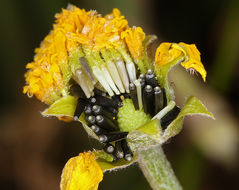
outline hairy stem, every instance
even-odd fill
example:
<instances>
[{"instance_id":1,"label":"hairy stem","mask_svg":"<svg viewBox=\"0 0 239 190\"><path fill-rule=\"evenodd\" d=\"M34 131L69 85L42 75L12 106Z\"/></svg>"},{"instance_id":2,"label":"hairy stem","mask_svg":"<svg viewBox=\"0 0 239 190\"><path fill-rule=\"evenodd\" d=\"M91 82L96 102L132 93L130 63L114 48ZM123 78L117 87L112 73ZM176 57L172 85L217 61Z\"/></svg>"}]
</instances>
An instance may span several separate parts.
<instances>
[{"instance_id":1,"label":"hairy stem","mask_svg":"<svg viewBox=\"0 0 239 190\"><path fill-rule=\"evenodd\" d=\"M156 146L150 148L146 150L141 150L139 154L139 165L144 175L148 181L153 190L182 190L182 188L175 175L172 169L170 164L167 159L161 147L162 146Z\"/></svg>"}]
</instances>

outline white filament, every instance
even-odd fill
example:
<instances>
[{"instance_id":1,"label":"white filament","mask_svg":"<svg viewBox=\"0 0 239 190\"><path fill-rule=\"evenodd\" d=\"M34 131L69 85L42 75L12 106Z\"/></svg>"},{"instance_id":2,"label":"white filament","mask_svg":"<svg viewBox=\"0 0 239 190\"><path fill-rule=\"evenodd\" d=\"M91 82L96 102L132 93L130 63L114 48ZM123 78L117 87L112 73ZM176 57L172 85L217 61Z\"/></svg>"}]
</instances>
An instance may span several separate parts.
<instances>
[{"instance_id":1,"label":"white filament","mask_svg":"<svg viewBox=\"0 0 239 190\"><path fill-rule=\"evenodd\" d=\"M164 116L175 107L176 103L174 101L170 101L166 107L164 108L153 117L152 120L156 119L157 118L159 120Z\"/></svg>"},{"instance_id":2,"label":"white filament","mask_svg":"<svg viewBox=\"0 0 239 190\"><path fill-rule=\"evenodd\" d=\"M111 76L113 79L116 85L120 91L121 93L125 93L125 90L119 74L120 74L120 70L119 73L114 63L112 62L108 62L107 67L111 75Z\"/></svg>"},{"instance_id":3,"label":"white filament","mask_svg":"<svg viewBox=\"0 0 239 190\"><path fill-rule=\"evenodd\" d=\"M144 108L143 107L142 98L142 94L141 85L139 80L135 80L134 83L136 87L138 100L139 108L140 109Z\"/></svg>"},{"instance_id":4,"label":"white filament","mask_svg":"<svg viewBox=\"0 0 239 190\"><path fill-rule=\"evenodd\" d=\"M83 70L78 69L75 71L75 75L74 77L75 81L79 84L85 94L87 98L90 98L91 94L91 91L88 85L87 84L87 80L85 76L82 71Z\"/></svg>"},{"instance_id":5,"label":"white filament","mask_svg":"<svg viewBox=\"0 0 239 190\"><path fill-rule=\"evenodd\" d=\"M124 61L122 60L118 60L117 62L116 60L116 65L119 72L120 76L125 88L127 93L129 93L129 80L128 75L126 70Z\"/></svg>"},{"instance_id":6,"label":"white filament","mask_svg":"<svg viewBox=\"0 0 239 190\"><path fill-rule=\"evenodd\" d=\"M116 86L115 85L114 81L113 80L110 75L110 74L107 69L106 67L102 67L101 69L104 76L111 88L115 93L115 94L119 95L120 93Z\"/></svg>"},{"instance_id":7,"label":"white filament","mask_svg":"<svg viewBox=\"0 0 239 190\"><path fill-rule=\"evenodd\" d=\"M136 79L136 71L135 66L133 62L129 62L131 63L126 63L126 66L130 81L130 82L134 82Z\"/></svg>"},{"instance_id":8,"label":"white filament","mask_svg":"<svg viewBox=\"0 0 239 190\"><path fill-rule=\"evenodd\" d=\"M109 85L107 81L102 73L102 72L98 67L94 66L93 69L93 73L97 79L103 87L108 93L110 96L113 96L114 94Z\"/></svg>"}]
</instances>

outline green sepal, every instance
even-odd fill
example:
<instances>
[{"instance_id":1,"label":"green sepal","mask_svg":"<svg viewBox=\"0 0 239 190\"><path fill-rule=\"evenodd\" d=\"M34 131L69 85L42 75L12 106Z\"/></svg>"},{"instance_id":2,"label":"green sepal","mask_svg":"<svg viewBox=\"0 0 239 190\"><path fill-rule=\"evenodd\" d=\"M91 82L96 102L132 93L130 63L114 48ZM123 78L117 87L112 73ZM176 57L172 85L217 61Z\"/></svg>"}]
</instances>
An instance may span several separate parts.
<instances>
[{"instance_id":1,"label":"green sepal","mask_svg":"<svg viewBox=\"0 0 239 190\"><path fill-rule=\"evenodd\" d=\"M130 162L123 159L124 158L114 161L113 162L113 157L109 154L108 154L101 150L95 150L94 153L96 157L96 161L100 166L101 168L104 172L109 171L122 169L127 167L137 161L138 155L136 154L134 154L133 158Z\"/></svg>"},{"instance_id":2,"label":"green sepal","mask_svg":"<svg viewBox=\"0 0 239 190\"><path fill-rule=\"evenodd\" d=\"M109 154L102 150L94 150L94 154L96 158L97 159L101 159L106 161L107 162L113 162L113 158L112 155Z\"/></svg>"},{"instance_id":3,"label":"green sepal","mask_svg":"<svg viewBox=\"0 0 239 190\"><path fill-rule=\"evenodd\" d=\"M170 123L172 124L168 125L168 126L164 132L162 138L163 138L163 142L167 141L170 138L176 135L182 130L183 120L185 116L192 115L201 115L209 117L213 119L215 119L212 113L210 113L202 103L202 102L195 97L191 96L186 101L184 107L183 107L175 120Z\"/></svg>"},{"instance_id":4,"label":"green sepal","mask_svg":"<svg viewBox=\"0 0 239 190\"><path fill-rule=\"evenodd\" d=\"M58 117L65 116L71 117L73 118L77 103L77 98L73 96L68 95L68 96L63 97L55 102L48 108L42 112L42 115L47 117L50 116L54 116ZM84 118L84 114L81 114L80 118L79 119L79 123L80 121L82 125L88 134L90 136L96 139L99 139L86 123L85 119Z\"/></svg>"},{"instance_id":5,"label":"green sepal","mask_svg":"<svg viewBox=\"0 0 239 190\"><path fill-rule=\"evenodd\" d=\"M155 63L155 69L158 81L160 83L161 87L165 89L167 99L167 103L168 102L175 99L174 92L174 91L170 85L168 81L168 74L171 69L175 66L180 63L184 60L184 57L185 56L181 55L172 61L159 67Z\"/></svg>"},{"instance_id":6,"label":"green sepal","mask_svg":"<svg viewBox=\"0 0 239 190\"><path fill-rule=\"evenodd\" d=\"M44 116L66 116L73 117L75 109L76 109L77 102L77 98L74 97L69 95L61 98L53 103L50 107L43 111L42 114Z\"/></svg>"},{"instance_id":7,"label":"green sepal","mask_svg":"<svg viewBox=\"0 0 239 190\"><path fill-rule=\"evenodd\" d=\"M148 149L149 147L161 144L162 137L161 139L162 134L162 130L160 122L158 119L155 119L151 121L142 126L135 130L129 133L127 137L128 142L130 147L134 152L139 150L142 149Z\"/></svg>"}]
</instances>

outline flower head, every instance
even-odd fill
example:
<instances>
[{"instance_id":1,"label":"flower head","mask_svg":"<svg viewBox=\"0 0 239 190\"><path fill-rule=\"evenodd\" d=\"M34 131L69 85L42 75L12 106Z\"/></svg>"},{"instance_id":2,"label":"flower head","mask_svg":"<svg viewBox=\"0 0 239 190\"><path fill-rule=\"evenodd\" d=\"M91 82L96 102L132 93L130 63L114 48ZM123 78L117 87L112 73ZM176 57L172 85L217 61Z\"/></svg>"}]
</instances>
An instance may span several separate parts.
<instances>
[{"instance_id":1,"label":"flower head","mask_svg":"<svg viewBox=\"0 0 239 190\"><path fill-rule=\"evenodd\" d=\"M180 64L187 69L193 69L199 72L205 81L206 73L200 59L200 54L195 45L190 45L183 43L163 43L156 49L155 60L150 59L147 52L150 37L146 37L141 27L129 27L128 22L118 9L113 9L112 13L103 17L95 11L86 11L71 5L56 16L56 21L51 31L36 50L33 62L27 64L26 83L23 92L32 97L33 95L50 106L42 114L46 116L56 116L60 120L68 122L73 120L81 123L89 135L103 144L103 150L79 154L79 156L70 159L66 164L62 173L61 190L72 190L76 189L87 190L96 190L103 177L103 171L124 167L136 161L140 150L160 145L180 132L184 116L199 113L210 115L198 99L190 97L181 110L174 102L173 90L168 83L167 75L173 65Z\"/></svg>"}]
</instances>

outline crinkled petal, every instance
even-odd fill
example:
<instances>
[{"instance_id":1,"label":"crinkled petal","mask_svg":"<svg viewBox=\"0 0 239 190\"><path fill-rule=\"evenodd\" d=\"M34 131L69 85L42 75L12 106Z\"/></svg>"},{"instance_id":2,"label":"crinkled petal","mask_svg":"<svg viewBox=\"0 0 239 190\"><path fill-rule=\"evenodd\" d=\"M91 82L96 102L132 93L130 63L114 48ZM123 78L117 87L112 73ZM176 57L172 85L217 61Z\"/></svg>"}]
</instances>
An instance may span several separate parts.
<instances>
[{"instance_id":1,"label":"crinkled petal","mask_svg":"<svg viewBox=\"0 0 239 190\"><path fill-rule=\"evenodd\" d=\"M87 152L89 153L80 153L79 156L74 157L69 160L68 161L65 166L62 173L60 185L61 190L97 190L98 188L98 184L102 181L103 177L103 172L101 168L97 162L95 161L95 157L93 153Z\"/></svg>"},{"instance_id":2,"label":"crinkled petal","mask_svg":"<svg viewBox=\"0 0 239 190\"><path fill-rule=\"evenodd\" d=\"M196 44L191 44L191 45L180 42L179 44L173 43L163 43L157 48L155 56L155 60L156 64L160 67L171 62L183 54L184 56L184 60L181 64L184 68L189 69L193 69L200 73L204 81L206 80L206 71L202 63L201 62L200 53L195 45Z\"/></svg>"}]
</instances>

